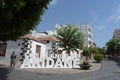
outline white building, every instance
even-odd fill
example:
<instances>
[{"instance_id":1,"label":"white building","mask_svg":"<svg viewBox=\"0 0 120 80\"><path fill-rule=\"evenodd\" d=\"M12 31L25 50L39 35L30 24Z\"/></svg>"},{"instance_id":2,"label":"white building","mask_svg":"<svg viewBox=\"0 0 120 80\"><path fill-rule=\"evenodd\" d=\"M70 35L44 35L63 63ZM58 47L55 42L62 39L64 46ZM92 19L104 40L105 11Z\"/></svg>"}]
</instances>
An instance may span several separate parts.
<instances>
[{"instance_id":1,"label":"white building","mask_svg":"<svg viewBox=\"0 0 120 80\"><path fill-rule=\"evenodd\" d=\"M113 38L115 39L120 38L120 29L115 29L113 33Z\"/></svg>"},{"instance_id":2,"label":"white building","mask_svg":"<svg viewBox=\"0 0 120 80\"><path fill-rule=\"evenodd\" d=\"M27 35L15 41L7 41L6 43L2 42L0 42L0 63L4 63L6 64L10 63L10 56L13 52L14 51L17 56L17 57L16 61L19 62L19 61L23 63L25 57L31 58L31 56L32 54L32 57L36 57L40 58L42 57L46 58L48 54L48 53L52 52L51 49L52 51L52 46L53 42L56 42L57 40L55 37L47 35L46 36L38 37L33 36L33 34L28 34L30 35Z\"/></svg>"},{"instance_id":3,"label":"white building","mask_svg":"<svg viewBox=\"0 0 120 80\"><path fill-rule=\"evenodd\" d=\"M79 28L81 32L85 35L85 41L84 46L86 47L90 47L93 42L93 36L92 32L93 30L91 26L87 24L83 25L74 25L74 26ZM57 28L63 26L67 26L65 25L56 24L55 28L56 27Z\"/></svg>"}]
</instances>

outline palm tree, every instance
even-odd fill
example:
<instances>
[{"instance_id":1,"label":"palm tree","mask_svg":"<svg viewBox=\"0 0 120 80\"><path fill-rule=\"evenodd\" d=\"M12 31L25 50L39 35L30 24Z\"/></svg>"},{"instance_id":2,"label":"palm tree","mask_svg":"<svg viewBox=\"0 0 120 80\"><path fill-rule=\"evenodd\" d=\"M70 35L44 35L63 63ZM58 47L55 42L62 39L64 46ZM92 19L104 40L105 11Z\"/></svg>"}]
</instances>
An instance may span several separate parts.
<instances>
[{"instance_id":1,"label":"palm tree","mask_svg":"<svg viewBox=\"0 0 120 80\"><path fill-rule=\"evenodd\" d=\"M56 29L56 35L55 36L59 41L58 45L62 48L64 49L62 50L66 50L69 55L71 53L69 52L75 50L75 52L78 48L79 49L83 47L84 40L84 37L82 33L83 32L80 32L79 28L75 27L72 25L68 25L66 26L62 26Z\"/></svg>"}]
</instances>

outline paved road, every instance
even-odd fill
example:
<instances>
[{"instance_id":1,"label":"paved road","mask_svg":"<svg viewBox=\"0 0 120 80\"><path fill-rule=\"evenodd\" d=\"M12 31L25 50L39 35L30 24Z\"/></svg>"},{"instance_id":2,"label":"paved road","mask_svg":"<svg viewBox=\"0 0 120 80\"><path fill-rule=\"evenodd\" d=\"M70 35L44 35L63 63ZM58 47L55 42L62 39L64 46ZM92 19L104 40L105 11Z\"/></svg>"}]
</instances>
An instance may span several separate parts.
<instances>
[{"instance_id":1,"label":"paved road","mask_svg":"<svg viewBox=\"0 0 120 80\"><path fill-rule=\"evenodd\" d=\"M101 69L93 72L84 73L68 74L58 74L52 73L54 74L48 73L35 72L31 72L20 70L13 70L9 68L0 68L0 80L120 80L120 66L119 66L115 63L117 62L107 60L103 61Z\"/></svg>"}]
</instances>

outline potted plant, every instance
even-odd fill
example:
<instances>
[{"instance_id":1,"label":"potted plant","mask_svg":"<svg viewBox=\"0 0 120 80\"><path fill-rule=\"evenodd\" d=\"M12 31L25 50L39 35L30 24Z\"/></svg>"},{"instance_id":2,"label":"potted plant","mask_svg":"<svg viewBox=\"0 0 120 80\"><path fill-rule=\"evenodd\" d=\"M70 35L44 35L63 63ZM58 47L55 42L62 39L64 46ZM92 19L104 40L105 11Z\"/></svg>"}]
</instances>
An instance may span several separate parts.
<instances>
[{"instance_id":1,"label":"potted plant","mask_svg":"<svg viewBox=\"0 0 120 80\"><path fill-rule=\"evenodd\" d=\"M84 61L81 65L80 63L80 68L83 69L87 69L85 70L90 69L91 65L92 66L88 61Z\"/></svg>"}]
</instances>

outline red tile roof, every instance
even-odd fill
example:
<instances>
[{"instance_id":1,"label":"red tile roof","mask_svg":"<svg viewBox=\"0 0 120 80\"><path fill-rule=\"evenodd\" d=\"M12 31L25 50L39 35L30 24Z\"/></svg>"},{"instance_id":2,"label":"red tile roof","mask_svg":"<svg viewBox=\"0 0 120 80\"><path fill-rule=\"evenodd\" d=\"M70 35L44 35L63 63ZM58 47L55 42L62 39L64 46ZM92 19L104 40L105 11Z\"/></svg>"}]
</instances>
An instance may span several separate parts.
<instances>
[{"instance_id":1,"label":"red tile roof","mask_svg":"<svg viewBox=\"0 0 120 80\"><path fill-rule=\"evenodd\" d=\"M52 36L46 36L42 37L37 38L41 41L58 41L58 39L56 37Z\"/></svg>"},{"instance_id":2,"label":"red tile roof","mask_svg":"<svg viewBox=\"0 0 120 80\"><path fill-rule=\"evenodd\" d=\"M40 37L35 37L30 34L27 35L20 37L23 38L27 38L40 42L45 43L47 41L58 41L58 39L56 37L52 36L47 36L49 35Z\"/></svg>"}]
</instances>

